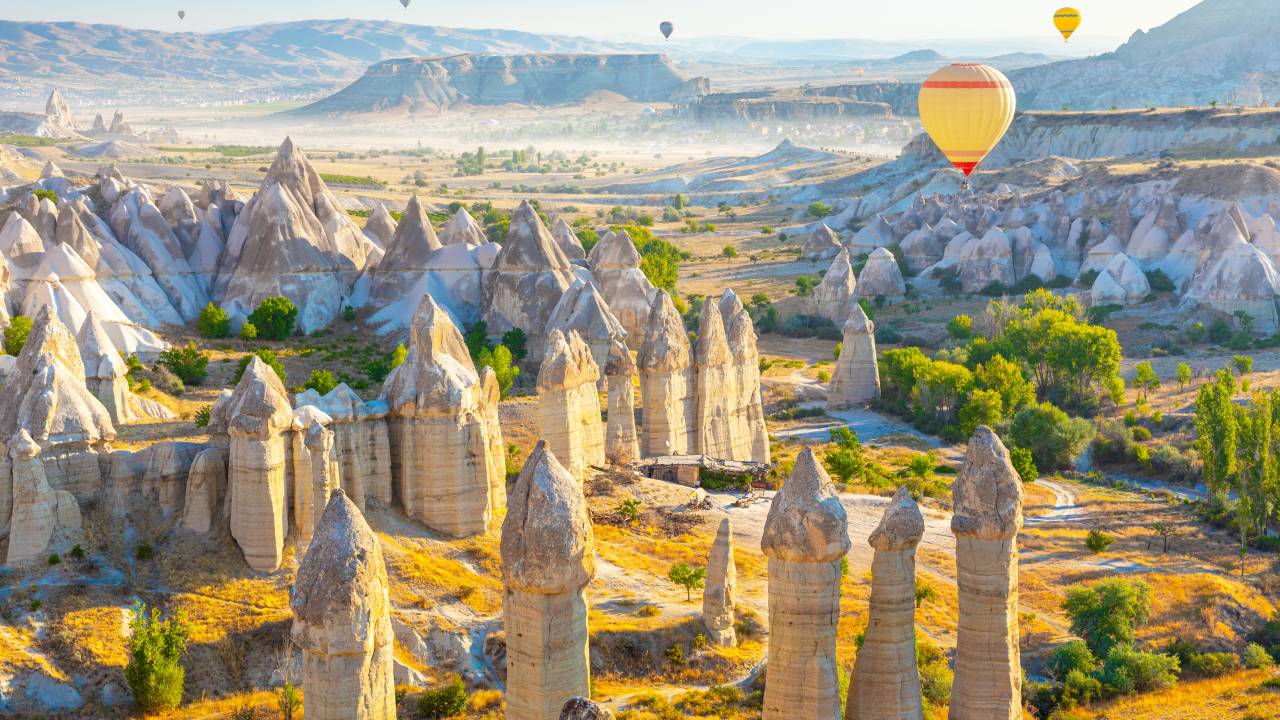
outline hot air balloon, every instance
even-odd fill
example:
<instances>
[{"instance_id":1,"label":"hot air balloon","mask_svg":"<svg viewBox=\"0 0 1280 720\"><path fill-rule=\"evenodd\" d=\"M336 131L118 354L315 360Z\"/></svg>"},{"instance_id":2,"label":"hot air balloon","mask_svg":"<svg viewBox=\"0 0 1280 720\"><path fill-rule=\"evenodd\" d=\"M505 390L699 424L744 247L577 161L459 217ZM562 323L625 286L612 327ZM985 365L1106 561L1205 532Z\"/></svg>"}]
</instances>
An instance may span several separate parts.
<instances>
[{"instance_id":1,"label":"hot air balloon","mask_svg":"<svg viewBox=\"0 0 1280 720\"><path fill-rule=\"evenodd\" d=\"M669 39L674 29L674 25L669 21L662 21L659 27L661 32L664 36L664 38Z\"/></svg>"},{"instance_id":2,"label":"hot air balloon","mask_svg":"<svg viewBox=\"0 0 1280 720\"><path fill-rule=\"evenodd\" d=\"M1012 122L1016 105L1016 97L1010 81L996 69L978 63L959 63L944 67L935 72L923 83L918 100L920 116L925 129L939 149L953 165L962 171L967 178L1003 137Z\"/></svg>"},{"instance_id":3,"label":"hot air balloon","mask_svg":"<svg viewBox=\"0 0 1280 720\"><path fill-rule=\"evenodd\" d=\"M180 20L184 20L186 15L186 14L185 10L179 10L177 14Z\"/></svg>"},{"instance_id":4,"label":"hot air balloon","mask_svg":"<svg viewBox=\"0 0 1280 720\"><path fill-rule=\"evenodd\" d=\"M399 0L403 7L406 9L409 7L411 0Z\"/></svg>"},{"instance_id":5,"label":"hot air balloon","mask_svg":"<svg viewBox=\"0 0 1280 720\"><path fill-rule=\"evenodd\" d=\"M1065 43L1080 25L1082 21L1082 17L1080 11L1076 9L1068 7L1063 7L1055 12L1054 19L1054 25L1062 35Z\"/></svg>"},{"instance_id":6,"label":"hot air balloon","mask_svg":"<svg viewBox=\"0 0 1280 720\"><path fill-rule=\"evenodd\" d=\"M861 67L854 68L854 73L856 77L863 77L865 70Z\"/></svg>"}]
</instances>

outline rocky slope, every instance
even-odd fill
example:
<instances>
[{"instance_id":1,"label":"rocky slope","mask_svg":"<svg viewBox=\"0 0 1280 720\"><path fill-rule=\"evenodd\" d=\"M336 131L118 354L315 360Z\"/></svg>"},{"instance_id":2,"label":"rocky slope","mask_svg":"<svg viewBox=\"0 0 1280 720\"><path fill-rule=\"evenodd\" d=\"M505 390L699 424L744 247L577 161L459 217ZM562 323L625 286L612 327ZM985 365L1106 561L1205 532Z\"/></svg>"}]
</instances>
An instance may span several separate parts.
<instances>
[{"instance_id":1,"label":"rocky slope","mask_svg":"<svg viewBox=\"0 0 1280 720\"><path fill-rule=\"evenodd\" d=\"M613 93L637 102L662 102L703 95L710 89L706 78L688 79L665 56L654 54L610 55L566 54L464 54L448 57L395 59L375 64L360 79L332 96L295 111L300 115L394 111L410 113L435 113L455 106L516 104L537 105L573 104L599 92Z\"/></svg>"}]
</instances>

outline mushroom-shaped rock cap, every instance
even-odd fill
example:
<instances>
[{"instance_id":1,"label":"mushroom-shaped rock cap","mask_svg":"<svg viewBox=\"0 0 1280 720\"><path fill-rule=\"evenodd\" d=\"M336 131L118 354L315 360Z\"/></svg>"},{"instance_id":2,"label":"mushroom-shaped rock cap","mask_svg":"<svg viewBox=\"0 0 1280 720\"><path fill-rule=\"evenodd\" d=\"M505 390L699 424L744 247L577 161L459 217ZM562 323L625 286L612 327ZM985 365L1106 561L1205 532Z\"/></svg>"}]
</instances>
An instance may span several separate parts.
<instances>
[{"instance_id":1,"label":"mushroom-shaped rock cap","mask_svg":"<svg viewBox=\"0 0 1280 720\"><path fill-rule=\"evenodd\" d=\"M604 370L605 376L625 376L630 377L635 371L635 362L623 340L615 338L610 345Z\"/></svg>"},{"instance_id":2,"label":"mushroom-shaped rock cap","mask_svg":"<svg viewBox=\"0 0 1280 720\"><path fill-rule=\"evenodd\" d=\"M851 545L848 535L846 513L827 474L810 448L805 448L796 460L792 473L773 499L766 521L761 542L762 550L767 557L797 562L817 563L833 561L847 554Z\"/></svg>"},{"instance_id":3,"label":"mushroom-shaped rock cap","mask_svg":"<svg viewBox=\"0 0 1280 720\"><path fill-rule=\"evenodd\" d=\"M851 302L849 315L843 327L843 333L848 334L874 335L874 324L867 315L861 304L852 300Z\"/></svg>"},{"instance_id":4,"label":"mushroom-shaped rock cap","mask_svg":"<svg viewBox=\"0 0 1280 720\"><path fill-rule=\"evenodd\" d=\"M559 330L553 330L548 337L546 352L537 377L537 388L540 393L576 387L584 384L596 382L600 376L600 371L592 356L589 348L576 331L570 331L567 335Z\"/></svg>"},{"instance_id":5,"label":"mushroom-shaped rock cap","mask_svg":"<svg viewBox=\"0 0 1280 720\"><path fill-rule=\"evenodd\" d=\"M263 437L291 427L293 420L293 412L285 389L278 375L259 356L253 355L230 399L229 415L231 430L242 434Z\"/></svg>"},{"instance_id":6,"label":"mushroom-shaped rock cap","mask_svg":"<svg viewBox=\"0 0 1280 720\"><path fill-rule=\"evenodd\" d=\"M665 370L683 370L689 366L691 359L691 348L687 333L684 328L683 321L666 291L660 290L656 293L650 308L650 315L646 329L644 341L639 349L637 363L642 370L658 371Z\"/></svg>"},{"instance_id":7,"label":"mushroom-shaped rock cap","mask_svg":"<svg viewBox=\"0 0 1280 720\"><path fill-rule=\"evenodd\" d=\"M446 312L429 295L424 297L411 325L411 341L405 361L389 375L384 385L382 397L394 413L410 417L423 409L450 409L462 407L467 403L466 393L480 382L460 331Z\"/></svg>"},{"instance_id":8,"label":"mushroom-shaped rock cap","mask_svg":"<svg viewBox=\"0 0 1280 720\"><path fill-rule=\"evenodd\" d=\"M869 537L868 543L877 550L902 550L916 546L922 538L925 527L923 516L917 504L905 487L900 487L891 500L878 526Z\"/></svg>"},{"instance_id":9,"label":"mushroom-shaped rock cap","mask_svg":"<svg viewBox=\"0 0 1280 720\"><path fill-rule=\"evenodd\" d=\"M580 484L557 460L543 441L538 442L508 493L508 510L502 526L500 548L504 582L509 588L537 594L556 594L580 591L595 575L595 558L593 534Z\"/></svg>"},{"instance_id":10,"label":"mushroom-shaped rock cap","mask_svg":"<svg viewBox=\"0 0 1280 720\"><path fill-rule=\"evenodd\" d=\"M11 458L15 461L28 461L37 457L41 451L40 445L36 443L28 431L23 427L9 439L9 450Z\"/></svg>"},{"instance_id":11,"label":"mushroom-shaped rock cap","mask_svg":"<svg viewBox=\"0 0 1280 720\"><path fill-rule=\"evenodd\" d=\"M316 418L311 421L311 425L307 428L304 441L307 448L312 452L323 452L332 444L333 432L323 425L320 419Z\"/></svg>"},{"instance_id":12,"label":"mushroom-shaped rock cap","mask_svg":"<svg viewBox=\"0 0 1280 720\"><path fill-rule=\"evenodd\" d=\"M996 434L987 426L979 426L970 439L965 458L952 487L954 511L951 527L955 534L991 539L1014 537L1022 524L1022 483L1011 462L1009 453Z\"/></svg>"},{"instance_id":13,"label":"mushroom-shaped rock cap","mask_svg":"<svg viewBox=\"0 0 1280 720\"><path fill-rule=\"evenodd\" d=\"M354 503L339 489L334 489L315 530L309 547L299 567L291 593L290 603L294 618L293 638L300 646L330 655L364 654L373 651L382 632L368 626L370 622L387 622L387 582L383 556L376 536ZM389 623L384 633L391 633Z\"/></svg>"},{"instance_id":14,"label":"mushroom-shaped rock cap","mask_svg":"<svg viewBox=\"0 0 1280 720\"><path fill-rule=\"evenodd\" d=\"M615 717L613 712L606 707L588 699L580 697L575 697L566 702L561 711L559 720L611 720Z\"/></svg>"}]
</instances>

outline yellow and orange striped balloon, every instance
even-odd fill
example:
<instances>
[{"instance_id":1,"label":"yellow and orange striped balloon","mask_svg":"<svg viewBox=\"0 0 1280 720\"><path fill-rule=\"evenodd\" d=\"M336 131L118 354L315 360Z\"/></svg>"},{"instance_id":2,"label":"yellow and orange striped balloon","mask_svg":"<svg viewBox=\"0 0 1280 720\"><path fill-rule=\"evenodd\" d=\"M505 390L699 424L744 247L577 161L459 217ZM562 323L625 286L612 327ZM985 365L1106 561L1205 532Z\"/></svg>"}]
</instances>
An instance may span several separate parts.
<instances>
[{"instance_id":1,"label":"yellow and orange striped balloon","mask_svg":"<svg viewBox=\"0 0 1280 720\"><path fill-rule=\"evenodd\" d=\"M1063 7L1056 11L1054 17L1054 25L1062 35L1066 42L1079 27L1082 21L1082 17L1080 11L1074 8L1068 7Z\"/></svg>"},{"instance_id":2,"label":"yellow and orange striped balloon","mask_svg":"<svg viewBox=\"0 0 1280 720\"><path fill-rule=\"evenodd\" d=\"M1016 106L1015 93L1009 80L996 69L978 63L959 63L943 67L934 73L923 83L918 100L920 116L925 130L949 161L968 177L1003 137L1012 122Z\"/></svg>"}]
</instances>

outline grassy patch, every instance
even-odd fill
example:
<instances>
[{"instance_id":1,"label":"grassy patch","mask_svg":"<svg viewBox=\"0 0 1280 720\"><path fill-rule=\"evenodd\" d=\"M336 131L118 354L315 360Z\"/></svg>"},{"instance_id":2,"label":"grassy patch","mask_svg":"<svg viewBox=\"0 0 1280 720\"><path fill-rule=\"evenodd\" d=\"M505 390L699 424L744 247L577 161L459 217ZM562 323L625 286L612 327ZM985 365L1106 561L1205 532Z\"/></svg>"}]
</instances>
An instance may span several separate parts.
<instances>
[{"instance_id":1,"label":"grassy patch","mask_svg":"<svg viewBox=\"0 0 1280 720\"><path fill-rule=\"evenodd\" d=\"M358 187L362 187L379 188L385 186L385 182L369 176L358 176L346 174L328 173L320 173L320 177L325 183L339 185Z\"/></svg>"},{"instance_id":2,"label":"grassy patch","mask_svg":"<svg viewBox=\"0 0 1280 720\"><path fill-rule=\"evenodd\" d=\"M52 138L21 134L8 133L10 134L0 134L0 144L9 145L17 147L46 147L56 145L58 141Z\"/></svg>"}]
</instances>

